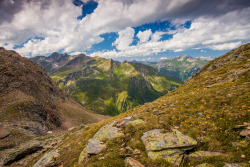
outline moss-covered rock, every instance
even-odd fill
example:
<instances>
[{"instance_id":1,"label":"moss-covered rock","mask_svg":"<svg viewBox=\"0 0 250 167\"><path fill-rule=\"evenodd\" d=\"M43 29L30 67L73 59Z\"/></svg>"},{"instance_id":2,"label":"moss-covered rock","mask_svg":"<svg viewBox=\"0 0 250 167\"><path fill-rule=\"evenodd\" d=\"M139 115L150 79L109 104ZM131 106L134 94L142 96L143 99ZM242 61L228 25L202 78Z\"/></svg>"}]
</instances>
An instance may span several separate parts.
<instances>
[{"instance_id":1,"label":"moss-covered rock","mask_svg":"<svg viewBox=\"0 0 250 167\"><path fill-rule=\"evenodd\" d=\"M35 167L46 167L52 164L53 164L54 161L56 157L57 157L61 154L58 153L58 150L57 150L50 152L45 155L32 166Z\"/></svg>"},{"instance_id":2,"label":"moss-covered rock","mask_svg":"<svg viewBox=\"0 0 250 167\"><path fill-rule=\"evenodd\" d=\"M212 156L217 156L224 155L222 153L218 152L203 151L197 151L195 152L194 152L188 155L189 160L190 159L199 160L203 157Z\"/></svg>"},{"instance_id":3,"label":"moss-covered rock","mask_svg":"<svg viewBox=\"0 0 250 167\"><path fill-rule=\"evenodd\" d=\"M9 165L16 161L18 161L23 158L38 151L39 150L43 149L44 143L42 142L37 141L33 141L22 145L19 147L15 149L14 150L14 151L9 154L4 161L4 165Z\"/></svg>"},{"instance_id":4,"label":"moss-covered rock","mask_svg":"<svg viewBox=\"0 0 250 167\"><path fill-rule=\"evenodd\" d=\"M144 167L141 163L130 157L128 157L124 160L125 166L126 167Z\"/></svg>"}]
</instances>

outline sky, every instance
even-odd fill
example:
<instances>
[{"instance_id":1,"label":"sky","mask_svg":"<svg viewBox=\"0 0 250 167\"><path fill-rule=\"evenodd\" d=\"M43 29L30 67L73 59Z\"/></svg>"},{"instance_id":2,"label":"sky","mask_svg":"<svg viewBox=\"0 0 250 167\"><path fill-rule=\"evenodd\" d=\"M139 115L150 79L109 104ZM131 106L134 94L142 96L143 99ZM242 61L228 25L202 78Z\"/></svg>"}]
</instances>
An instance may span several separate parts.
<instances>
[{"instance_id":1,"label":"sky","mask_svg":"<svg viewBox=\"0 0 250 167\"><path fill-rule=\"evenodd\" d=\"M84 53L90 56L99 56L107 58L112 58L116 60L127 60L158 61L187 54L193 57L218 57L235 48L245 43L250 42L250 0L0 0L0 46L5 48L14 50L26 57L32 57L40 55L48 56L54 52L73 54Z\"/></svg>"}]
</instances>

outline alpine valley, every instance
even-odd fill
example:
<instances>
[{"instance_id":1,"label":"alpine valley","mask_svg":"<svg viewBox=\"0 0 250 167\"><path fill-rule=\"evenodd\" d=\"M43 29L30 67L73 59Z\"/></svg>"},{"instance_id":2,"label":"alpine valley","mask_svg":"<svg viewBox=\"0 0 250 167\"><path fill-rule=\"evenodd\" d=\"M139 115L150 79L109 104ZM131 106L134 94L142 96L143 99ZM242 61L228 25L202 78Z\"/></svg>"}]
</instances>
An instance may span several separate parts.
<instances>
[{"instance_id":1,"label":"alpine valley","mask_svg":"<svg viewBox=\"0 0 250 167\"><path fill-rule=\"evenodd\" d=\"M33 61L43 66L49 75L59 86L63 90L72 96L86 107L100 114L109 115L113 116L144 103L152 101L182 85L183 81L159 73L154 68L141 63L127 62L125 61L120 64L111 59L107 59L99 57L90 57L83 54L75 55L71 56L67 54L54 53L48 57L42 56L38 56L30 59Z\"/></svg>"}]
</instances>

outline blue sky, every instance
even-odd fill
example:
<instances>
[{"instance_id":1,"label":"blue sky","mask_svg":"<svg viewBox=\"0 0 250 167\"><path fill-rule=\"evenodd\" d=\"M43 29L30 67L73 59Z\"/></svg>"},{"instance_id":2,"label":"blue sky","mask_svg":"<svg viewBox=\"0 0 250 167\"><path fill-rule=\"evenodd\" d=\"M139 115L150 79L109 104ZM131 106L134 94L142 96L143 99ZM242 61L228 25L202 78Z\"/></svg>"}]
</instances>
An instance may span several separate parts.
<instances>
[{"instance_id":1,"label":"blue sky","mask_svg":"<svg viewBox=\"0 0 250 167\"><path fill-rule=\"evenodd\" d=\"M250 1L244 0L234 0L230 1L224 0L219 1L215 0L136 0L72 0L74 1L64 0L59 1L53 0L42 1L36 0L22 0L18 1L8 0L2 0L0 4L1 15L0 20L0 45L8 49L14 49L23 56L30 57L41 55L47 56L54 52L74 54L83 53L92 56L99 56L107 58L112 58L116 60L130 60L159 61L164 59L187 54L193 57L217 57L222 55L234 48L250 41Z\"/></svg>"}]
</instances>

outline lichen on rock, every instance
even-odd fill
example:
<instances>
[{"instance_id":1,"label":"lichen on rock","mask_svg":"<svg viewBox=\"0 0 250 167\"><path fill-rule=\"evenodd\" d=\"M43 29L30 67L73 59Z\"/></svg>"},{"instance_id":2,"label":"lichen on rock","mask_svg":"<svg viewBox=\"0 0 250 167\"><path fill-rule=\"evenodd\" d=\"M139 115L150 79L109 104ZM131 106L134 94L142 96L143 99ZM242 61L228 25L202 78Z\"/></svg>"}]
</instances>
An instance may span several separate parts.
<instances>
[{"instance_id":1,"label":"lichen on rock","mask_svg":"<svg viewBox=\"0 0 250 167\"><path fill-rule=\"evenodd\" d=\"M46 167L52 164L53 164L54 161L56 157L57 157L61 154L58 153L59 150L55 150L55 151L50 152L45 155L32 166L35 167Z\"/></svg>"}]
</instances>

